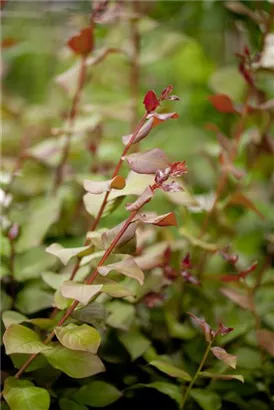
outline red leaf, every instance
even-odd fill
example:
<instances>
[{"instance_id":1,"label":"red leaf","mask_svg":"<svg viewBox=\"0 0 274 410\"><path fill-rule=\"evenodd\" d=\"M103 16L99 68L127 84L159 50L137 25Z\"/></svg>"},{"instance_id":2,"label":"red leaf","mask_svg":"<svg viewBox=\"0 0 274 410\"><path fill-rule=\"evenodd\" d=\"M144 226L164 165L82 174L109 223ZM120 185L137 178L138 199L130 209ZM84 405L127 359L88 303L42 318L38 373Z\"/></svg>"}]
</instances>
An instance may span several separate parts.
<instances>
[{"instance_id":1,"label":"red leaf","mask_svg":"<svg viewBox=\"0 0 274 410\"><path fill-rule=\"evenodd\" d=\"M237 191L233 193L228 202L228 204L242 205L242 206L253 211L262 219L264 219L264 216L250 199L245 195L239 191Z\"/></svg>"},{"instance_id":2,"label":"red leaf","mask_svg":"<svg viewBox=\"0 0 274 410\"><path fill-rule=\"evenodd\" d=\"M176 270L170 266L165 266L164 269L164 275L167 279L172 280L173 280L178 277L178 274Z\"/></svg>"},{"instance_id":3,"label":"red leaf","mask_svg":"<svg viewBox=\"0 0 274 410\"><path fill-rule=\"evenodd\" d=\"M191 269L192 267L191 261L190 258L190 253L188 252L184 258L181 263L181 267L184 269Z\"/></svg>"},{"instance_id":4,"label":"red leaf","mask_svg":"<svg viewBox=\"0 0 274 410\"><path fill-rule=\"evenodd\" d=\"M185 281L197 286L200 286L201 284L200 280L195 276L190 273L191 272L185 271L181 271L181 275L184 279Z\"/></svg>"},{"instance_id":5,"label":"red leaf","mask_svg":"<svg viewBox=\"0 0 274 410\"><path fill-rule=\"evenodd\" d=\"M165 192L170 192L172 193L182 191L183 189L176 181L172 181L171 183L166 184L162 184L161 187Z\"/></svg>"},{"instance_id":6,"label":"red leaf","mask_svg":"<svg viewBox=\"0 0 274 410\"><path fill-rule=\"evenodd\" d=\"M165 88L163 90L160 97L160 100L164 100L165 99L170 95L173 90L174 87L171 85L170 85Z\"/></svg>"},{"instance_id":7,"label":"red leaf","mask_svg":"<svg viewBox=\"0 0 274 410\"><path fill-rule=\"evenodd\" d=\"M223 336L229 333L234 330L233 328L224 326L222 322L218 324L220 325L219 326L217 330L216 331L212 331L213 338L214 337L215 337L220 334Z\"/></svg>"},{"instance_id":8,"label":"red leaf","mask_svg":"<svg viewBox=\"0 0 274 410\"><path fill-rule=\"evenodd\" d=\"M148 118L153 118L153 127L154 127L165 121L169 119L175 119L179 118L179 116L176 112L166 113L156 113L156 112L148 115Z\"/></svg>"},{"instance_id":9,"label":"red leaf","mask_svg":"<svg viewBox=\"0 0 274 410\"><path fill-rule=\"evenodd\" d=\"M244 309L251 310L251 312L253 307L248 296L244 294L238 293L236 290L228 288L221 288L220 291L222 294L238 305Z\"/></svg>"},{"instance_id":10,"label":"red leaf","mask_svg":"<svg viewBox=\"0 0 274 410\"><path fill-rule=\"evenodd\" d=\"M226 247L218 252L225 260L233 265L235 265L239 258L239 255L229 254L229 247Z\"/></svg>"},{"instance_id":11,"label":"red leaf","mask_svg":"<svg viewBox=\"0 0 274 410\"><path fill-rule=\"evenodd\" d=\"M176 162L171 165L171 169L170 176L173 177L179 177L188 172L187 171L186 161L182 161L184 162Z\"/></svg>"},{"instance_id":12,"label":"red leaf","mask_svg":"<svg viewBox=\"0 0 274 410\"><path fill-rule=\"evenodd\" d=\"M161 295L155 292L150 292L144 297L144 301L147 307L149 308L153 308L161 303L163 299L163 295Z\"/></svg>"},{"instance_id":13,"label":"red leaf","mask_svg":"<svg viewBox=\"0 0 274 410\"><path fill-rule=\"evenodd\" d=\"M15 39L8 37L10 38L6 38L2 40L1 45L2 49L4 49L12 47L18 43Z\"/></svg>"},{"instance_id":14,"label":"red leaf","mask_svg":"<svg viewBox=\"0 0 274 410\"><path fill-rule=\"evenodd\" d=\"M204 320L200 319L193 314L189 312L186 313L191 316L193 319L198 325L202 330L204 333L206 341L209 342L211 341L211 329L210 327Z\"/></svg>"},{"instance_id":15,"label":"red leaf","mask_svg":"<svg viewBox=\"0 0 274 410\"><path fill-rule=\"evenodd\" d=\"M151 90L147 92L144 98L144 100L143 102L145 106L147 112L149 113L153 111L160 105L157 97L154 91L152 90Z\"/></svg>"},{"instance_id":16,"label":"red leaf","mask_svg":"<svg viewBox=\"0 0 274 410\"><path fill-rule=\"evenodd\" d=\"M168 168L156 171L155 179L155 183L160 185L168 179L170 175L171 168L169 166Z\"/></svg>"},{"instance_id":17,"label":"red leaf","mask_svg":"<svg viewBox=\"0 0 274 410\"><path fill-rule=\"evenodd\" d=\"M217 94L208 97L209 100L212 104L219 112L226 113L234 113L235 111L233 104L231 100L227 95L223 94Z\"/></svg>"},{"instance_id":18,"label":"red leaf","mask_svg":"<svg viewBox=\"0 0 274 410\"><path fill-rule=\"evenodd\" d=\"M72 37L68 40L67 45L77 54L85 55L91 52L94 46L93 33L92 27L88 27L83 29L80 33Z\"/></svg>"},{"instance_id":19,"label":"red leaf","mask_svg":"<svg viewBox=\"0 0 274 410\"><path fill-rule=\"evenodd\" d=\"M141 215L138 215L137 220L139 220L144 223L151 224L158 226L177 226L177 222L175 214L172 212L162 215L152 216L146 216L145 214Z\"/></svg>"},{"instance_id":20,"label":"red leaf","mask_svg":"<svg viewBox=\"0 0 274 410\"><path fill-rule=\"evenodd\" d=\"M235 355L228 354L225 349L217 346L216 347L212 347L211 350L215 357L234 369L236 368L237 358L237 356Z\"/></svg>"}]
</instances>

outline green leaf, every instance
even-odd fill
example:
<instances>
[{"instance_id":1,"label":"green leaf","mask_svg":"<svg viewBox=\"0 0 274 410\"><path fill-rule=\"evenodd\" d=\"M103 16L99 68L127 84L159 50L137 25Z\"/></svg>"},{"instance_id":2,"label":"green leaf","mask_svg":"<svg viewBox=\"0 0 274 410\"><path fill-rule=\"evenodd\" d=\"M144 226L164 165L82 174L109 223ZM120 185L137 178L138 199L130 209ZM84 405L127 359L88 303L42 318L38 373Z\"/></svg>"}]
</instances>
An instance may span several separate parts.
<instances>
[{"instance_id":1,"label":"green leaf","mask_svg":"<svg viewBox=\"0 0 274 410\"><path fill-rule=\"evenodd\" d=\"M87 410L89 409L85 406L77 403L76 402L65 397L64 397L59 400L59 405L61 410Z\"/></svg>"},{"instance_id":2,"label":"green leaf","mask_svg":"<svg viewBox=\"0 0 274 410\"><path fill-rule=\"evenodd\" d=\"M168 363L160 360L155 360L149 363L149 364L155 367L159 370L168 375L172 377L178 378L182 380L189 381L191 381L191 377L188 373L183 370Z\"/></svg>"},{"instance_id":3,"label":"green leaf","mask_svg":"<svg viewBox=\"0 0 274 410\"><path fill-rule=\"evenodd\" d=\"M24 380L18 380L12 377L10 377L5 380L4 393L4 397L8 404L11 410L28 410L32 409L39 410L48 410L50 405L50 396L48 392L44 389L39 387L35 387L31 382Z\"/></svg>"},{"instance_id":4,"label":"green leaf","mask_svg":"<svg viewBox=\"0 0 274 410\"><path fill-rule=\"evenodd\" d=\"M93 407L104 407L109 405L116 401L121 397L122 393L114 386L110 384L103 381L94 381L90 383L81 387L75 395L75 400L81 404L84 404Z\"/></svg>"},{"instance_id":5,"label":"green leaf","mask_svg":"<svg viewBox=\"0 0 274 410\"><path fill-rule=\"evenodd\" d=\"M42 368L49 367L49 365L47 361L42 355L38 355L27 368L24 372L31 372ZM29 356L28 354L16 354L18 353L10 355L11 361L12 359L13 364L16 369L20 369L24 363L28 360Z\"/></svg>"},{"instance_id":6,"label":"green leaf","mask_svg":"<svg viewBox=\"0 0 274 410\"><path fill-rule=\"evenodd\" d=\"M105 368L99 357L89 352L80 351L72 350L66 348L58 343L55 343L48 346L42 353L53 367L60 370L65 373L69 376L73 378L82 378L92 376L101 372L105 371Z\"/></svg>"},{"instance_id":7,"label":"green leaf","mask_svg":"<svg viewBox=\"0 0 274 410\"><path fill-rule=\"evenodd\" d=\"M36 312L52 306L53 297L52 293L44 290L36 284L31 284L25 286L17 295L15 302L15 307L20 311L25 314L32 314Z\"/></svg>"},{"instance_id":8,"label":"green leaf","mask_svg":"<svg viewBox=\"0 0 274 410\"><path fill-rule=\"evenodd\" d=\"M15 279L20 282L25 281L31 279L39 278L42 272L51 268L55 263L55 258L45 252L45 247L35 247L15 256Z\"/></svg>"},{"instance_id":9,"label":"green leaf","mask_svg":"<svg viewBox=\"0 0 274 410\"><path fill-rule=\"evenodd\" d=\"M77 309L72 313L72 317L82 322L91 324L97 327L104 323L106 319L106 311L104 307L100 304L96 302L94 302L82 308Z\"/></svg>"},{"instance_id":10,"label":"green leaf","mask_svg":"<svg viewBox=\"0 0 274 410\"><path fill-rule=\"evenodd\" d=\"M7 328L12 324L18 324L22 322L26 321L29 319L24 315L20 314L19 312L8 310L6 310L2 315L2 319L5 326L5 328Z\"/></svg>"},{"instance_id":11,"label":"green leaf","mask_svg":"<svg viewBox=\"0 0 274 410\"><path fill-rule=\"evenodd\" d=\"M60 289L57 289L54 295L54 301L53 306L59 308L57 309L62 310L66 309L72 304L73 300L72 298L67 298L62 295Z\"/></svg>"},{"instance_id":12,"label":"green leaf","mask_svg":"<svg viewBox=\"0 0 274 410\"><path fill-rule=\"evenodd\" d=\"M48 201L44 198L37 198L31 202L31 205L28 213L29 217L25 220L23 225L21 226L22 232L19 239L17 243L17 251L21 252L24 250L36 247L40 245L44 237L51 226L54 223L58 220L61 207L61 200L58 196L50 198Z\"/></svg>"},{"instance_id":13,"label":"green leaf","mask_svg":"<svg viewBox=\"0 0 274 410\"><path fill-rule=\"evenodd\" d=\"M200 376L203 377L214 379L227 380L231 380L233 379L241 381L243 383L244 383L244 379L242 375L234 374L221 374L204 371L199 373Z\"/></svg>"},{"instance_id":14,"label":"green leaf","mask_svg":"<svg viewBox=\"0 0 274 410\"><path fill-rule=\"evenodd\" d=\"M110 296L118 298L122 298L134 295L132 291L129 289L116 282L111 281L108 283L104 283L102 288L102 292L105 293Z\"/></svg>"},{"instance_id":15,"label":"green leaf","mask_svg":"<svg viewBox=\"0 0 274 410\"><path fill-rule=\"evenodd\" d=\"M199 405L202 409L207 410L217 410L221 409L222 404L220 396L216 393L207 389L208 390L194 388L196 389L191 389L190 395Z\"/></svg>"},{"instance_id":16,"label":"green leaf","mask_svg":"<svg viewBox=\"0 0 274 410\"><path fill-rule=\"evenodd\" d=\"M181 390L179 386L167 382L157 381L159 382L155 382L148 384L139 383L128 388L128 390L136 389L141 388L152 388L158 390L159 392L168 396L173 400L175 400L179 405L181 404L182 396Z\"/></svg>"},{"instance_id":17,"label":"green leaf","mask_svg":"<svg viewBox=\"0 0 274 410\"><path fill-rule=\"evenodd\" d=\"M42 279L43 279L45 283L53 289L58 290L64 281L69 280L70 276L70 274L69 273L61 274L50 272L46 272L42 273Z\"/></svg>"},{"instance_id":18,"label":"green leaf","mask_svg":"<svg viewBox=\"0 0 274 410\"><path fill-rule=\"evenodd\" d=\"M97 330L85 324L79 326L75 324L70 324L60 327L56 327L54 330L57 337L60 342L66 347L73 350L77 350L90 352L96 354L101 342L101 337Z\"/></svg>"},{"instance_id":19,"label":"green leaf","mask_svg":"<svg viewBox=\"0 0 274 410\"><path fill-rule=\"evenodd\" d=\"M131 304L116 300L114 300L107 304L107 310L109 313L109 315L106 322L109 326L123 330L127 331L130 327L134 318L135 313L135 309L134 308Z\"/></svg>"},{"instance_id":20,"label":"green leaf","mask_svg":"<svg viewBox=\"0 0 274 410\"><path fill-rule=\"evenodd\" d=\"M12 299L2 288L1 290L1 296L0 300L1 306L1 312L2 312L11 308L13 303Z\"/></svg>"},{"instance_id":21,"label":"green leaf","mask_svg":"<svg viewBox=\"0 0 274 410\"><path fill-rule=\"evenodd\" d=\"M82 256L87 255L92 252L93 248L94 247L89 245L80 247L72 248L65 248L61 245L57 243L55 243L50 245L50 246L46 248L46 252L51 254L55 256L60 259L61 262L65 265L67 265L72 258L77 256L81 257Z\"/></svg>"},{"instance_id":22,"label":"green leaf","mask_svg":"<svg viewBox=\"0 0 274 410\"><path fill-rule=\"evenodd\" d=\"M69 281L65 281L62 285L60 290L62 295L66 298L69 298L74 299L80 302L84 305L88 304L89 301L96 295L100 292L103 286L102 284L100 285L91 285Z\"/></svg>"},{"instance_id":23,"label":"green leaf","mask_svg":"<svg viewBox=\"0 0 274 410\"><path fill-rule=\"evenodd\" d=\"M148 349L151 344L151 341L144 336L137 330L129 330L131 331L127 332L120 333L118 337L121 342L125 347L129 353L133 361L134 360L135 360L142 355Z\"/></svg>"},{"instance_id":24,"label":"green leaf","mask_svg":"<svg viewBox=\"0 0 274 410\"><path fill-rule=\"evenodd\" d=\"M98 267L98 270L100 274L104 276L108 275L108 273L114 270L124 275L132 278L135 279L142 285L144 280L144 275L142 271L131 256L119 262L103 266Z\"/></svg>"},{"instance_id":25,"label":"green leaf","mask_svg":"<svg viewBox=\"0 0 274 410\"><path fill-rule=\"evenodd\" d=\"M8 355L14 353L38 353L47 348L42 342L39 337L35 332L24 326L17 324L11 324L5 332L3 337L3 341L5 346L6 352Z\"/></svg>"}]
</instances>

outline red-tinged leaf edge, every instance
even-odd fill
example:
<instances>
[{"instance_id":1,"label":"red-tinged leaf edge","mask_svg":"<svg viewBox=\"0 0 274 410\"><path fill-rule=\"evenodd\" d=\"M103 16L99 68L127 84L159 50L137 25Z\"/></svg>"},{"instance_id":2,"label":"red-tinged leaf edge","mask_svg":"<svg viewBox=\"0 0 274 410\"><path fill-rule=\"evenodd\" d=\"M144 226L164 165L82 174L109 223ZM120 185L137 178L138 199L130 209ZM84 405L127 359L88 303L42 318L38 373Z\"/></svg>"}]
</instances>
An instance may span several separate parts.
<instances>
[{"instance_id":1,"label":"red-tinged leaf edge","mask_svg":"<svg viewBox=\"0 0 274 410\"><path fill-rule=\"evenodd\" d=\"M211 330L211 328L205 321L205 320L200 319L193 314L189 312L186 312L188 315L192 317L192 318L197 324L200 327L204 334L206 342L210 342L212 338Z\"/></svg>"},{"instance_id":2,"label":"red-tinged leaf edge","mask_svg":"<svg viewBox=\"0 0 274 410\"><path fill-rule=\"evenodd\" d=\"M88 54L93 50L94 46L93 31L91 27L86 27L80 31L80 33L70 38L67 43L67 46L73 51L77 54L83 55L87 55Z\"/></svg>"},{"instance_id":3,"label":"red-tinged leaf edge","mask_svg":"<svg viewBox=\"0 0 274 410\"><path fill-rule=\"evenodd\" d=\"M234 113L235 111L235 109L231 100L230 97L224 94L218 94L210 96L209 95L208 100L211 102L215 109L222 113Z\"/></svg>"}]
</instances>

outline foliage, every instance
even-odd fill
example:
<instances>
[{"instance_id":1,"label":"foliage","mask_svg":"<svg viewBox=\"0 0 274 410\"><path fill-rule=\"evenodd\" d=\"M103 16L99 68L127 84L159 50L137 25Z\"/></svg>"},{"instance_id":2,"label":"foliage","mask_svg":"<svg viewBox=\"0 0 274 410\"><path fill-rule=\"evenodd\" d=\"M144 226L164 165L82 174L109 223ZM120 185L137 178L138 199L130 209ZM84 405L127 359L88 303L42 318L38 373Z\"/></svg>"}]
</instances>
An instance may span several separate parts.
<instances>
[{"instance_id":1,"label":"foliage","mask_svg":"<svg viewBox=\"0 0 274 410\"><path fill-rule=\"evenodd\" d=\"M267 2L138 2L100 1L92 2L92 11L83 3L72 3L74 11L68 20L65 10L42 13L44 25L40 23L42 3L33 7L33 15L23 20L25 4L1 2L3 21L3 150L1 182L2 214L1 280L3 408L48 410L56 408L82 410L99 407L122 408L154 402L155 406L199 410L272 408L274 338L273 283L273 138L273 34L274 6ZM20 31L14 14L19 13Z\"/></svg>"}]
</instances>

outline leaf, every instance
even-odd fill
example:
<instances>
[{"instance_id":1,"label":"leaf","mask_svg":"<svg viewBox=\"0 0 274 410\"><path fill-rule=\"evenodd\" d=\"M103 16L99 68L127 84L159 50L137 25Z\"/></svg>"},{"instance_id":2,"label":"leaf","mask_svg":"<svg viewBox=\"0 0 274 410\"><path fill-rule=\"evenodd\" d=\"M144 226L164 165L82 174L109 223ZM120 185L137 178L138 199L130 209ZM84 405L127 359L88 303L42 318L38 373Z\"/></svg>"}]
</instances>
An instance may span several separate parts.
<instances>
[{"instance_id":1,"label":"leaf","mask_svg":"<svg viewBox=\"0 0 274 410\"><path fill-rule=\"evenodd\" d=\"M121 176L118 175L116 176L110 180L104 181L94 181L85 179L83 183L84 189L90 193L93 194L99 194L103 193L108 192L112 189L116 189L120 190L124 188L126 184L126 183L125 179Z\"/></svg>"},{"instance_id":2,"label":"leaf","mask_svg":"<svg viewBox=\"0 0 274 410\"><path fill-rule=\"evenodd\" d=\"M201 372L198 374L202 377L214 379L227 380L233 380L233 379L241 381L243 383L244 383L244 379L242 375L230 374L221 374L204 371L205 372Z\"/></svg>"},{"instance_id":3,"label":"leaf","mask_svg":"<svg viewBox=\"0 0 274 410\"><path fill-rule=\"evenodd\" d=\"M50 364L55 368L60 370L65 373L69 376L73 378L83 378L91 376L105 371L105 368L99 357L89 352L79 351L68 349L58 343L54 343L47 346L47 349L41 353L47 358L47 359Z\"/></svg>"},{"instance_id":4,"label":"leaf","mask_svg":"<svg viewBox=\"0 0 274 410\"><path fill-rule=\"evenodd\" d=\"M237 356L233 355L227 353L226 350L218 346L214 346L216 347L211 347L211 351L217 359L221 360L222 361L227 365L233 368L234 369L236 368L237 360Z\"/></svg>"},{"instance_id":5,"label":"leaf","mask_svg":"<svg viewBox=\"0 0 274 410\"><path fill-rule=\"evenodd\" d=\"M45 283L50 287L55 290L58 290L64 281L69 280L70 276L70 274L68 273L63 274L59 273L47 272L43 272L41 276Z\"/></svg>"},{"instance_id":6,"label":"leaf","mask_svg":"<svg viewBox=\"0 0 274 410\"><path fill-rule=\"evenodd\" d=\"M126 205L126 209L131 212L137 211L138 210L144 206L145 204L149 202L154 195L154 192L150 186L145 189L145 190L140 196L134 203L128 204Z\"/></svg>"},{"instance_id":7,"label":"leaf","mask_svg":"<svg viewBox=\"0 0 274 410\"><path fill-rule=\"evenodd\" d=\"M32 409L39 410L48 410L50 406L50 396L47 390L39 387L35 387L30 381L24 380L18 380L12 377L8 377L5 381L4 390L3 392L5 400L6 400L11 410L28 410Z\"/></svg>"},{"instance_id":8,"label":"leaf","mask_svg":"<svg viewBox=\"0 0 274 410\"><path fill-rule=\"evenodd\" d=\"M9 310L3 311L2 318L5 328L7 328L12 324L18 324L20 323L28 320L28 318L20 313L15 311Z\"/></svg>"},{"instance_id":9,"label":"leaf","mask_svg":"<svg viewBox=\"0 0 274 410\"><path fill-rule=\"evenodd\" d=\"M186 381L191 381L191 377L188 373L183 370L168 363L160 360L154 360L149 363L149 364L155 367L159 370L168 375L171 377L173 377Z\"/></svg>"},{"instance_id":10,"label":"leaf","mask_svg":"<svg viewBox=\"0 0 274 410\"><path fill-rule=\"evenodd\" d=\"M248 209L252 210L254 212L262 219L264 219L264 216L255 205L247 196L242 193L238 191L237 191L233 193L228 200L227 204L241 205Z\"/></svg>"},{"instance_id":11,"label":"leaf","mask_svg":"<svg viewBox=\"0 0 274 410\"><path fill-rule=\"evenodd\" d=\"M125 224L126 222L125 220L118 225L102 234L102 241L104 249L107 249L119 233ZM125 244L131 240L134 236L136 231L137 226L137 222L132 222L120 238L116 245L116 248Z\"/></svg>"},{"instance_id":12,"label":"leaf","mask_svg":"<svg viewBox=\"0 0 274 410\"><path fill-rule=\"evenodd\" d=\"M93 31L91 27L87 27L80 31L80 33L70 38L67 43L68 47L77 54L85 55L89 53L93 50L94 44L93 35Z\"/></svg>"},{"instance_id":13,"label":"leaf","mask_svg":"<svg viewBox=\"0 0 274 410\"><path fill-rule=\"evenodd\" d=\"M106 319L106 311L103 305L96 302L94 302L84 307L77 309L72 312L72 317L82 322L91 324L97 327L104 323Z\"/></svg>"},{"instance_id":14,"label":"leaf","mask_svg":"<svg viewBox=\"0 0 274 410\"><path fill-rule=\"evenodd\" d=\"M136 143L143 139L150 133L151 129L155 127L165 121L169 119L176 119L179 117L177 113L173 112L171 113L166 113L160 114L156 113L152 113L147 116L148 120L140 130L132 143ZM125 145L129 144L133 136L133 134L132 134L121 137L124 144Z\"/></svg>"},{"instance_id":15,"label":"leaf","mask_svg":"<svg viewBox=\"0 0 274 410\"><path fill-rule=\"evenodd\" d=\"M270 331L266 329L261 329L257 331L257 335L259 342L259 343L270 355L274 356L274 332Z\"/></svg>"},{"instance_id":16,"label":"leaf","mask_svg":"<svg viewBox=\"0 0 274 410\"><path fill-rule=\"evenodd\" d=\"M221 288L220 291L222 294L238 305L244 309L251 310L252 312L252 304L248 296L244 294L242 294L233 289L227 288Z\"/></svg>"},{"instance_id":17,"label":"leaf","mask_svg":"<svg viewBox=\"0 0 274 410\"><path fill-rule=\"evenodd\" d=\"M140 221L147 224L153 224L153 225L165 227L166 226L177 226L177 221L174 212L170 212L168 213L163 215L153 216L146 216L145 214L141 215L143 214L137 216Z\"/></svg>"},{"instance_id":18,"label":"leaf","mask_svg":"<svg viewBox=\"0 0 274 410\"><path fill-rule=\"evenodd\" d=\"M129 289L123 286L119 283L112 281L111 281L108 283L103 284L102 291L104 293L105 293L110 296L118 298L122 298L130 296L133 296L133 292Z\"/></svg>"},{"instance_id":19,"label":"leaf","mask_svg":"<svg viewBox=\"0 0 274 410\"><path fill-rule=\"evenodd\" d=\"M130 304L122 301L116 300L109 302L106 307L109 315L108 316L106 322L109 326L119 329L127 331L130 327L133 321L135 313L135 308Z\"/></svg>"},{"instance_id":20,"label":"leaf","mask_svg":"<svg viewBox=\"0 0 274 410\"><path fill-rule=\"evenodd\" d=\"M158 243L154 245L147 248L141 255L134 258L135 261L142 270L149 270L156 266L160 265L163 262L164 258L164 253L166 249L168 246L167 242L158 242Z\"/></svg>"},{"instance_id":21,"label":"leaf","mask_svg":"<svg viewBox=\"0 0 274 410\"><path fill-rule=\"evenodd\" d=\"M94 381L82 386L76 393L74 397L78 403L87 405L93 407L104 407L109 405L113 403L119 399L123 394L114 386L110 384L103 381Z\"/></svg>"},{"instance_id":22,"label":"leaf","mask_svg":"<svg viewBox=\"0 0 274 410\"><path fill-rule=\"evenodd\" d=\"M21 312L25 314L32 314L39 311L52 306L53 298L52 293L44 290L35 284L30 284L26 286L17 294L15 302L15 307Z\"/></svg>"},{"instance_id":23,"label":"leaf","mask_svg":"<svg viewBox=\"0 0 274 410\"><path fill-rule=\"evenodd\" d=\"M47 348L42 342L39 337L35 332L28 328L24 326L17 324L11 324L5 332L3 338L4 346L5 344L6 354L9 355L15 353L39 353Z\"/></svg>"},{"instance_id":24,"label":"leaf","mask_svg":"<svg viewBox=\"0 0 274 410\"><path fill-rule=\"evenodd\" d=\"M197 238L196 238L184 228L181 228L180 231L181 234L193 245L200 248L213 253L213 252L215 253L218 249L217 245L215 244L208 243Z\"/></svg>"},{"instance_id":25,"label":"leaf","mask_svg":"<svg viewBox=\"0 0 274 410\"><path fill-rule=\"evenodd\" d=\"M168 396L173 400L175 400L180 406L181 402L182 396L180 387L174 384L166 382L158 381L155 382L147 384L139 383L135 385L131 386L130 386L128 390L142 388L152 388L158 390L159 392Z\"/></svg>"},{"instance_id":26,"label":"leaf","mask_svg":"<svg viewBox=\"0 0 274 410\"><path fill-rule=\"evenodd\" d=\"M135 360L139 357L142 356L147 349L148 349L151 344L151 341L143 335L137 330L131 330L128 332L124 332L119 334L118 337L120 341L124 346L129 353L133 362Z\"/></svg>"},{"instance_id":27,"label":"leaf","mask_svg":"<svg viewBox=\"0 0 274 410\"><path fill-rule=\"evenodd\" d=\"M73 301L72 297L71 299L66 298L61 294L61 290L59 289L57 289L54 295L53 307L55 307L60 310L64 310L68 308L73 302Z\"/></svg>"},{"instance_id":28,"label":"leaf","mask_svg":"<svg viewBox=\"0 0 274 410\"><path fill-rule=\"evenodd\" d=\"M144 98L144 100L143 102L145 106L146 111L149 113L153 111L160 105L157 97L154 91L152 90L151 90L147 92Z\"/></svg>"},{"instance_id":29,"label":"leaf","mask_svg":"<svg viewBox=\"0 0 274 410\"><path fill-rule=\"evenodd\" d=\"M57 243L55 243L50 245L50 246L46 248L46 252L51 254L59 258L64 265L66 265L69 263L70 259L76 256L80 256L84 254L86 254L87 251L91 253L93 248L89 245L75 248L65 248L61 245Z\"/></svg>"},{"instance_id":30,"label":"leaf","mask_svg":"<svg viewBox=\"0 0 274 410\"><path fill-rule=\"evenodd\" d=\"M49 367L47 360L41 355L37 355L30 365L25 370L25 372L32 372L39 369L47 367ZM16 369L20 369L25 363L29 358L29 354L16 354L18 353L10 355L11 361L12 359L13 364Z\"/></svg>"},{"instance_id":31,"label":"leaf","mask_svg":"<svg viewBox=\"0 0 274 410\"><path fill-rule=\"evenodd\" d=\"M59 405L61 410L88 410L88 408L86 406L82 405L79 404L74 401L69 399L65 397L62 397L59 401Z\"/></svg>"},{"instance_id":32,"label":"leaf","mask_svg":"<svg viewBox=\"0 0 274 410\"><path fill-rule=\"evenodd\" d=\"M71 323L67 325L60 327L55 327L54 331L60 343L69 349L76 350L85 351L90 352L94 354L98 352L97 351L101 342L101 337L97 330L85 324L79 326Z\"/></svg>"},{"instance_id":33,"label":"leaf","mask_svg":"<svg viewBox=\"0 0 274 410\"><path fill-rule=\"evenodd\" d=\"M234 113L235 111L232 101L229 96L228 96L224 94L217 94L208 97L209 100L212 104L219 112L226 113Z\"/></svg>"},{"instance_id":34,"label":"leaf","mask_svg":"<svg viewBox=\"0 0 274 410\"><path fill-rule=\"evenodd\" d=\"M144 275L142 271L131 256L121 261L107 265L98 267L98 271L102 276L106 276L110 272L114 270L124 275L132 278L137 280L140 284L141 285L143 285L144 279Z\"/></svg>"},{"instance_id":35,"label":"leaf","mask_svg":"<svg viewBox=\"0 0 274 410\"><path fill-rule=\"evenodd\" d=\"M62 285L60 290L62 295L66 298L69 298L74 299L80 302L84 305L88 304L89 301L96 295L100 292L103 286L104 285L91 285L69 281L65 281Z\"/></svg>"},{"instance_id":36,"label":"leaf","mask_svg":"<svg viewBox=\"0 0 274 410\"><path fill-rule=\"evenodd\" d=\"M217 410L221 409L222 404L221 399L219 395L213 391L207 390L205 393L205 390L196 388L191 390L190 395L199 405L203 410Z\"/></svg>"},{"instance_id":37,"label":"leaf","mask_svg":"<svg viewBox=\"0 0 274 410\"><path fill-rule=\"evenodd\" d=\"M193 314L189 312L186 313L191 316L196 324L200 327L204 334L205 338L206 341L209 342L211 341L211 328L205 320L200 319Z\"/></svg>"},{"instance_id":38,"label":"leaf","mask_svg":"<svg viewBox=\"0 0 274 410\"><path fill-rule=\"evenodd\" d=\"M169 167L170 163L166 154L160 148L156 148L147 151L143 153L134 153L125 157L125 158L128 163L130 168L135 172L142 174L154 174L159 169L163 169Z\"/></svg>"},{"instance_id":39,"label":"leaf","mask_svg":"<svg viewBox=\"0 0 274 410\"><path fill-rule=\"evenodd\" d=\"M40 245L42 241L52 224L58 221L59 216L61 208L61 200L58 196L49 200L42 198L38 198L33 201L29 210L28 216L24 222L21 226L21 234L16 245L17 251L21 252L27 249L34 248Z\"/></svg>"},{"instance_id":40,"label":"leaf","mask_svg":"<svg viewBox=\"0 0 274 410\"><path fill-rule=\"evenodd\" d=\"M55 258L51 255L47 254L44 247L36 247L28 250L18 254L15 257L15 264L14 268L15 270L14 275L17 282L25 281L30 279L41 278L41 272L51 268L56 262Z\"/></svg>"}]
</instances>

